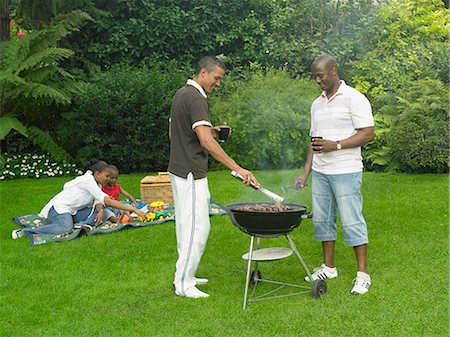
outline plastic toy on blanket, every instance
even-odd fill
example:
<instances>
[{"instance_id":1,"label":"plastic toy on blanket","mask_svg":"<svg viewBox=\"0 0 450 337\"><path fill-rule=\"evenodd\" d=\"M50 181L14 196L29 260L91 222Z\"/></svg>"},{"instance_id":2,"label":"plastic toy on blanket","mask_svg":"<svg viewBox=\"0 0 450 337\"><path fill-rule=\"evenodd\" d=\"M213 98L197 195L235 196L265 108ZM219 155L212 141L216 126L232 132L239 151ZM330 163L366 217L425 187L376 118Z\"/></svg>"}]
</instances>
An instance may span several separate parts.
<instances>
[{"instance_id":1,"label":"plastic toy on blanket","mask_svg":"<svg viewBox=\"0 0 450 337\"><path fill-rule=\"evenodd\" d=\"M155 220L160 220L168 217L172 215L168 212L168 206L163 203L165 202L159 201L155 201L157 202L152 202L150 205L150 212L148 208L146 203L142 203L136 207L140 210L147 211L148 211L147 215L143 217L138 215L134 213L131 214L132 216L142 222L151 222Z\"/></svg>"}]
</instances>

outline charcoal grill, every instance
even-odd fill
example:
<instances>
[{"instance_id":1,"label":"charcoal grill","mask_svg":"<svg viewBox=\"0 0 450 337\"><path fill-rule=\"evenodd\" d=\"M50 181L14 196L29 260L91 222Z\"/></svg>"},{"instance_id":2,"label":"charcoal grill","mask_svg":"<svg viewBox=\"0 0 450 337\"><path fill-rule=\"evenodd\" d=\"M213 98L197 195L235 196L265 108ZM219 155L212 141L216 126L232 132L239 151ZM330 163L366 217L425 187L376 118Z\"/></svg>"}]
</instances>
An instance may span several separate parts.
<instances>
[{"instance_id":1,"label":"charcoal grill","mask_svg":"<svg viewBox=\"0 0 450 337\"><path fill-rule=\"evenodd\" d=\"M243 309L245 310L249 302L259 301L307 293L309 293L315 298L321 297L326 291L326 284L324 280L317 280L308 286L275 281L262 278L262 274L258 268L258 262L279 260L288 257L294 253L305 271L310 280L313 278L309 270L289 234L297 227L298 227L303 219L312 217L312 213L308 213L306 206L297 204L281 204L282 209L278 210L273 209L274 204L266 203L235 203L227 206L227 208L233 224L245 233L251 235L249 251L241 257L248 261L244 293ZM283 247L265 248L261 248L261 239L280 237L285 236L289 244L289 248ZM278 285L279 287L264 294L256 296L256 289L259 282L264 282ZM278 295L272 295L285 287L297 288L297 292ZM252 294L248 296L249 286L253 287ZM254 249L255 239L256 237L256 249Z\"/></svg>"}]
</instances>

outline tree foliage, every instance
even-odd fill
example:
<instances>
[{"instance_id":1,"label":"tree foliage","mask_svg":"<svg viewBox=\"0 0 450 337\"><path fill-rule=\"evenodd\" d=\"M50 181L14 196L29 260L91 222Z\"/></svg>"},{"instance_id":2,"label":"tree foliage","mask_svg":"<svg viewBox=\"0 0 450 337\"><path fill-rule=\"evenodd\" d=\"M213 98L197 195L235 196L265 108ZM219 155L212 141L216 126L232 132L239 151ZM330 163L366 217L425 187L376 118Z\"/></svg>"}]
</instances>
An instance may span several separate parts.
<instances>
[{"instance_id":1,"label":"tree foliage","mask_svg":"<svg viewBox=\"0 0 450 337\"><path fill-rule=\"evenodd\" d=\"M132 98L137 93L153 96L153 83L136 68L152 73L156 81L161 78L167 85L164 89L165 96L155 103L155 111L165 118L175 85L181 73L186 77L192 73L196 60L206 54L221 55L229 68L222 90L213 96L212 106L225 121L247 124L247 119L255 122L261 133L244 135L260 137L264 129L287 124L286 118L299 119L291 102L257 98L247 91L246 80L261 95L284 96L274 87L274 83L295 87L287 78L308 77L310 64L320 54L327 53L337 57L341 77L367 95L374 107L377 139L366 147L369 167L424 171L442 171L441 161L429 156L429 162L414 166L413 161L420 162L414 156L404 157L391 146L395 135L419 134L402 111L405 107L398 97L407 98L416 85L439 85L449 82L448 9L441 0L330 0L228 0L167 0L68 0L4 0L1 4L14 4L14 13L22 18L25 26L35 30L46 27L61 14L76 8L84 9L94 18L81 30L63 39L42 35L40 43L49 47L20 65L22 74L28 73L26 80L36 82L33 90L24 88L24 78L2 77L4 83L15 89L15 105L9 105L18 121L37 126L45 130L54 129L61 116L61 110L54 108L58 104L67 108L65 120L75 122L77 118L68 117L73 111L68 103L72 98L70 83L76 73L99 86L98 78L104 78L126 101L121 102L107 86L102 104L117 100L117 108L106 105L126 121L133 120L130 111L139 111L145 119L155 115L143 111L148 103ZM281 148L264 143L257 149L250 146L236 123L233 135L241 141L247 152L259 158L252 161L241 154L231 142L224 145L252 168L264 163L267 167L276 167L275 160L286 160L289 167L299 164L290 152L292 148L301 152L298 138L285 139L287 157L280 157ZM65 139L79 139L80 151L66 143L67 149L79 158L86 157L98 141L109 139L107 127L95 133L92 128L100 126L104 117L109 118L110 114L101 106L102 115L95 119L84 115L79 106L95 113L85 102L100 106L82 95L73 115L91 120L92 134L83 139L79 129L65 127ZM153 156L155 163L148 163L138 154L134 154L143 164L127 163L125 153L131 153L128 144L115 144L113 158L129 170L154 168L167 159L162 155ZM242 117L241 111L250 107L237 101L241 99L275 112L259 119L259 110L250 106L254 114ZM148 92L144 92L129 76L117 69L128 69L147 84ZM39 59L52 59L57 63L53 72L46 68L38 69ZM414 116L419 120L425 120L428 113L441 116L435 108ZM274 131L267 134L269 141L279 142L281 135ZM397 139L397 148L402 143L404 153L411 153L407 143ZM426 140L440 148L441 139L430 137ZM105 141L98 153L112 154ZM427 134L436 132L424 126L430 123L417 123ZM153 152L168 147L157 135L157 144L162 144ZM401 122L409 127L407 134L398 129ZM289 77L273 72L272 68L283 69ZM274 102L285 108L286 117L274 106ZM130 83L121 82L117 77L120 72ZM140 143L142 138L132 130L127 129ZM126 93L112 83L119 83L131 93ZM414 83L426 78L443 82L426 82ZM12 128L20 126L10 120L6 125ZM5 62L11 63L15 57L5 56ZM71 31L81 24L73 21ZM274 81L263 88L262 81ZM99 98L102 94L90 86ZM165 76L175 76L173 83ZM19 96L33 98L19 101ZM34 104L36 99L46 104ZM69 25L71 16L64 20ZM300 85L299 90L310 90ZM125 64L131 68L116 67ZM127 138L133 145L138 142ZM161 75L152 70L160 69ZM233 84L230 77L238 82Z\"/></svg>"},{"instance_id":2,"label":"tree foliage","mask_svg":"<svg viewBox=\"0 0 450 337\"><path fill-rule=\"evenodd\" d=\"M108 67L119 63L132 64L136 65L142 62L153 64L175 60L185 64L194 64L199 57L208 54L226 54L231 53L246 54L246 62L258 45L258 30L264 30L261 26L260 19L254 16L264 16L271 7L272 1L266 0L257 1L245 0L200 0L195 2L182 0L159 1L141 0L119 0L115 1L95 0L95 6L109 14L105 16L97 16L96 21L91 23L81 32L73 36L71 40L74 49L78 50L82 59L89 63L94 63L102 67ZM249 49L249 42L253 47Z\"/></svg>"},{"instance_id":3,"label":"tree foliage","mask_svg":"<svg viewBox=\"0 0 450 337\"><path fill-rule=\"evenodd\" d=\"M308 75L310 65L315 58L321 54L327 53L336 57L341 66L341 70L345 71L349 61L365 51L366 46L365 42L367 29L372 23L373 16L377 8L376 2L368 0L348 1L304 0L306 1L284 0L279 2L272 16L271 32L268 37L267 61L271 66L280 67L294 74Z\"/></svg>"},{"instance_id":4,"label":"tree foliage","mask_svg":"<svg viewBox=\"0 0 450 337\"><path fill-rule=\"evenodd\" d=\"M16 0L13 8L17 11L17 16L21 18L26 29L33 30L39 30L53 24L55 20L60 20L61 14L67 14L76 10L81 10L86 13L95 13L98 11L93 4L94 0Z\"/></svg>"},{"instance_id":5,"label":"tree foliage","mask_svg":"<svg viewBox=\"0 0 450 337\"><path fill-rule=\"evenodd\" d=\"M387 92L397 93L410 85L413 81L425 77L441 79L444 83L448 83L448 56L449 50L448 39L449 33L448 12L441 0L390 0L387 5L379 7L376 24L370 26L369 44L373 48L353 63L353 69L351 73L354 82L358 84L357 88L371 97Z\"/></svg>"}]
</instances>

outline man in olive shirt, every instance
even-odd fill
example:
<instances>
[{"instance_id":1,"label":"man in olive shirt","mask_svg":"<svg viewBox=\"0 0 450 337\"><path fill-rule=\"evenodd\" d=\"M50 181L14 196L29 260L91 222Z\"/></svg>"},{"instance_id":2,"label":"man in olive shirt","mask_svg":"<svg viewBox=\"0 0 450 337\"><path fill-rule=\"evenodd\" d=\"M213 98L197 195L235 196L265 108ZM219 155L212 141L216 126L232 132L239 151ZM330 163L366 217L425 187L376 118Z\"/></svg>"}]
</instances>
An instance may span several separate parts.
<instances>
[{"instance_id":1,"label":"man in olive shirt","mask_svg":"<svg viewBox=\"0 0 450 337\"><path fill-rule=\"evenodd\" d=\"M244 178L244 183L249 185L251 181L258 185L257 181L251 172L242 168L230 157L226 153L214 138L218 136L218 128L211 127L210 114L205 92L210 93L219 86L225 72L225 64L215 56L205 56L197 63L197 73L193 80L188 80L185 86L178 90L173 99L170 118L169 133L171 142L170 151L169 170L174 200L178 257L174 281L176 295L194 298L208 297L209 295L199 290L195 285L206 284L209 280L196 278L195 274L205 247L210 229L209 214L209 207L210 197L207 178L208 158L208 153L228 168L241 174Z\"/></svg>"}]
</instances>

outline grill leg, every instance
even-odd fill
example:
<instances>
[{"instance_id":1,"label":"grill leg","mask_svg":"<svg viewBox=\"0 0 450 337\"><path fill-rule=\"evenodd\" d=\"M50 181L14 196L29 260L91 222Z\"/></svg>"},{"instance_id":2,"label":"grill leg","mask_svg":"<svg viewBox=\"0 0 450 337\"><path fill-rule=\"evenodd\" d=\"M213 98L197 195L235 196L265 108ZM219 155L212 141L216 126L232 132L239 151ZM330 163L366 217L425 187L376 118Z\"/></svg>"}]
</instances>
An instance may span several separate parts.
<instances>
[{"instance_id":1,"label":"grill leg","mask_svg":"<svg viewBox=\"0 0 450 337\"><path fill-rule=\"evenodd\" d=\"M260 243L261 239L260 237L256 237L256 248L257 250L260 249ZM255 261L254 264L254 270L256 276L258 272L258 261Z\"/></svg>"},{"instance_id":2,"label":"grill leg","mask_svg":"<svg viewBox=\"0 0 450 337\"><path fill-rule=\"evenodd\" d=\"M249 250L248 261L247 273L246 277L245 290L244 295L243 310L247 309L246 308L247 302L248 291L250 280L250 274L252 258L253 251L254 237L255 236L251 236L250 246Z\"/></svg>"},{"instance_id":3,"label":"grill leg","mask_svg":"<svg viewBox=\"0 0 450 337\"><path fill-rule=\"evenodd\" d=\"M290 237L289 234L286 234L286 237L289 243L291 248L294 252L304 269L308 276L310 280L312 280L312 276L309 270L301 256L298 251L294 243Z\"/></svg>"}]
</instances>

